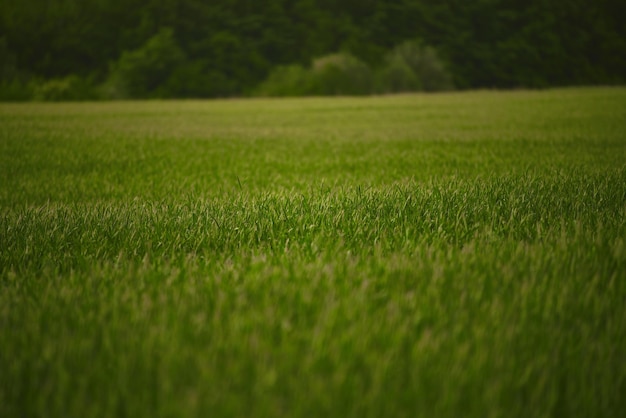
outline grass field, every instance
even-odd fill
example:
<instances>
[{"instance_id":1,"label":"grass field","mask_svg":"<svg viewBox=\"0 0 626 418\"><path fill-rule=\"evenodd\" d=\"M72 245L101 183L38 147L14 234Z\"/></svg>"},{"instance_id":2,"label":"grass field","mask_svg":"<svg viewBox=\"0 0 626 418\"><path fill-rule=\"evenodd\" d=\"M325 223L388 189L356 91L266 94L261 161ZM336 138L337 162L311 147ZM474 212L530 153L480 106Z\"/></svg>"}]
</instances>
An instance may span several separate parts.
<instances>
[{"instance_id":1,"label":"grass field","mask_svg":"<svg viewBox=\"0 0 626 418\"><path fill-rule=\"evenodd\" d=\"M616 417L626 410L626 88L581 88L530 92L481 92L360 98L0 105L0 417Z\"/></svg>"}]
</instances>

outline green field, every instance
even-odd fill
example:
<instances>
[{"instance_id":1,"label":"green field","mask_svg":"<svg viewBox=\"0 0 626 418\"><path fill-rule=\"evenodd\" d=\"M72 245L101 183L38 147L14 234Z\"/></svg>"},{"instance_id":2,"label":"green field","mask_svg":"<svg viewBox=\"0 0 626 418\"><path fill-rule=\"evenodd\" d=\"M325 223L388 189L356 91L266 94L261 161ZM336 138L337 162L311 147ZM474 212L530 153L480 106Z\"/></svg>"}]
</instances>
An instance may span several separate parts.
<instances>
[{"instance_id":1,"label":"green field","mask_svg":"<svg viewBox=\"0 0 626 418\"><path fill-rule=\"evenodd\" d=\"M626 408L626 88L581 88L543 91L476 92L360 98L137 102L73 104L0 104L0 417L616 417Z\"/></svg>"}]
</instances>

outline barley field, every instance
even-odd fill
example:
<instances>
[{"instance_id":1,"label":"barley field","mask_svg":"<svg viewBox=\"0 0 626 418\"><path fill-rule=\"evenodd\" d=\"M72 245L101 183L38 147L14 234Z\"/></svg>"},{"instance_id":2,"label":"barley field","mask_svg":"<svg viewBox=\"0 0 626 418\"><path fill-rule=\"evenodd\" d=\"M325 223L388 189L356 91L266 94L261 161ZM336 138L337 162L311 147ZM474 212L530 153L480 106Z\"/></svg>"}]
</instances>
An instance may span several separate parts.
<instances>
[{"instance_id":1,"label":"barley field","mask_svg":"<svg viewBox=\"0 0 626 418\"><path fill-rule=\"evenodd\" d=\"M626 88L572 88L541 91L491 91L354 98L262 99L41 104L0 104L0 417L616 417L626 410Z\"/></svg>"}]
</instances>

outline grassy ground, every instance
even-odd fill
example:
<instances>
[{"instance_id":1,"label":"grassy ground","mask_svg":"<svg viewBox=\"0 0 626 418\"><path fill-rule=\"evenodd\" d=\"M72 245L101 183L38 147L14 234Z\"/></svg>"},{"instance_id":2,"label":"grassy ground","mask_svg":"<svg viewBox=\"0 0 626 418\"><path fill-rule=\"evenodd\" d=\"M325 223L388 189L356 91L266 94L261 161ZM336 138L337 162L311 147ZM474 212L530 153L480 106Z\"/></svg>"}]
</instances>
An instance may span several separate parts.
<instances>
[{"instance_id":1,"label":"grassy ground","mask_svg":"<svg viewBox=\"0 0 626 418\"><path fill-rule=\"evenodd\" d=\"M366 98L0 105L0 417L96 417L101 416L166 417L441 417L616 416L626 409L626 88L523 92L482 92Z\"/></svg>"}]
</instances>

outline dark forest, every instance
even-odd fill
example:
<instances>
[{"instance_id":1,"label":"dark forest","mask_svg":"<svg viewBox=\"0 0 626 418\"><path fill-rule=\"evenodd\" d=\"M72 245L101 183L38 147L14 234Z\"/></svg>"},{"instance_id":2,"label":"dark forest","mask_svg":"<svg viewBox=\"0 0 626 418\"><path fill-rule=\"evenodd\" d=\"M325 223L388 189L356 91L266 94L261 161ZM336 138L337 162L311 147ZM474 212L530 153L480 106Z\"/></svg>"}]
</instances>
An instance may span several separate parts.
<instances>
[{"instance_id":1,"label":"dark forest","mask_svg":"<svg viewBox=\"0 0 626 418\"><path fill-rule=\"evenodd\" d=\"M87 0L1 0L0 5L0 100L150 97L219 97L264 94L315 94L355 94L409 90L429 90L427 81L410 79L405 65L411 58L398 65L399 47L413 46L414 59L441 71L446 81L430 89L541 88L554 86L623 84L626 79L626 3L618 0L395 0ZM386 85L378 89L370 88L300 90L293 87L315 70L315 62L329 62L348 73L347 79L359 79L371 86L387 73ZM268 79L288 80L287 86L267 88Z\"/></svg>"}]
</instances>

